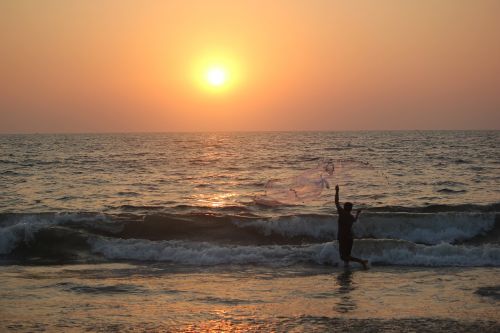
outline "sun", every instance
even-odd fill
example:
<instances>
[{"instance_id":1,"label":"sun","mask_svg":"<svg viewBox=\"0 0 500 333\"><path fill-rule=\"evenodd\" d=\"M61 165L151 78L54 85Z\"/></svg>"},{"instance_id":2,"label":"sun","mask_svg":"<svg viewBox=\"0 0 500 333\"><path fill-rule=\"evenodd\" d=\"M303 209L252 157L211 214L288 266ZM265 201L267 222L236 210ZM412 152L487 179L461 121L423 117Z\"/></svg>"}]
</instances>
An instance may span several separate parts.
<instances>
[{"instance_id":1,"label":"sun","mask_svg":"<svg viewBox=\"0 0 500 333\"><path fill-rule=\"evenodd\" d=\"M212 86L216 87L221 86L225 84L227 80L227 72L224 68L220 67L212 67L207 70L206 75L206 79L208 83Z\"/></svg>"},{"instance_id":2,"label":"sun","mask_svg":"<svg viewBox=\"0 0 500 333\"><path fill-rule=\"evenodd\" d=\"M241 88L243 73L243 68L240 58L230 52L226 52L204 51L194 57L190 71L190 76L195 86L210 96L214 96L218 99L234 93Z\"/></svg>"}]
</instances>

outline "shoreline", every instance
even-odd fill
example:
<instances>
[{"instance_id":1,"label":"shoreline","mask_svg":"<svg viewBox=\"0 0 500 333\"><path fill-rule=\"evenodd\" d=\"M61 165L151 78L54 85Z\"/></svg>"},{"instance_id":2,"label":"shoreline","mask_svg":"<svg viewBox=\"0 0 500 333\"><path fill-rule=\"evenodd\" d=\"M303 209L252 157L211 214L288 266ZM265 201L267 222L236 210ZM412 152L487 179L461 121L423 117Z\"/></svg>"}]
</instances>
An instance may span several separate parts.
<instances>
[{"instance_id":1,"label":"shoreline","mask_svg":"<svg viewBox=\"0 0 500 333\"><path fill-rule=\"evenodd\" d=\"M110 263L55 266L0 266L0 281L4 287L0 293L0 307L3 313L0 326L4 331L11 332L44 330L105 331L125 332L130 331L249 331L304 332L332 330L359 332L416 330L434 332L448 331L459 332L481 331L496 332L500 327L497 314L500 307L500 284L497 279L500 268L492 267L381 267L377 266L365 271L354 266L350 269L323 266L301 265L283 267L242 265L231 265L211 267L191 267L153 263Z\"/></svg>"}]
</instances>

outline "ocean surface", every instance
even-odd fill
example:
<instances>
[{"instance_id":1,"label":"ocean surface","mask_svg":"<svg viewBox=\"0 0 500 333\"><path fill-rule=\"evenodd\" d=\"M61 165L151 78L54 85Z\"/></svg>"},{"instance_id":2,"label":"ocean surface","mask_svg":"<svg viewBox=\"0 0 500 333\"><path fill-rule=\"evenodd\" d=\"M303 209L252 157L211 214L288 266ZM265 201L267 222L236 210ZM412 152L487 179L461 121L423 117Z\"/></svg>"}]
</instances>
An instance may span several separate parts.
<instances>
[{"instance_id":1,"label":"ocean surface","mask_svg":"<svg viewBox=\"0 0 500 333\"><path fill-rule=\"evenodd\" d=\"M422 330L431 331L499 331L500 276L500 131L388 131L384 132L312 132L0 135L0 331L291 331L302 332L339 330L346 331ZM269 180L291 178L315 167L327 158L337 166L326 190L310 201L265 206L258 199ZM355 239L353 255L368 259L372 268L364 272L353 263L346 269L340 261L336 239L336 216L333 185L339 184L341 201L349 201L364 211L354 226Z\"/></svg>"}]
</instances>

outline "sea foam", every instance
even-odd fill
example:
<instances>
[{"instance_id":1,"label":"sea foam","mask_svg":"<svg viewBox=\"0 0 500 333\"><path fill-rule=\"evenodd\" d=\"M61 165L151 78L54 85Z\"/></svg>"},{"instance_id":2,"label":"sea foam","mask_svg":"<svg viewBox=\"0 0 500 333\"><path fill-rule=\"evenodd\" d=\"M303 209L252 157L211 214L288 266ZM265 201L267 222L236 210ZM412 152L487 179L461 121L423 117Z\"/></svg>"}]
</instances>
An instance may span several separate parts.
<instances>
[{"instance_id":1,"label":"sea foam","mask_svg":"<svg viewBox=\"0 0 500 333\"><path fill-rule=\"evenodd\" d=\"M120 259L146 261L161 261L189 265L251 264L288 265L302 263L310 263L336 265L341 262L338 253L338 245L336 241L323 243L304 245L236 246L227 246L204 242L168 241L154 241L131 239L110 239L102 237L98 237L89 240L92 252L103 255L109 259ZM386 265L430 266L500 266L500 247L489 244L475 247L470 247L462 245L441 244L429 246L398 240L359 240L355 241L353 254L369 259L372 263Z\"/></svg>"},{"instance_id":2,"label":"sea foam","mask_svg":"<svg viewBox=\"0 0 500 333\"><path fill-rule=\"evenodd\" d=\"M493 228L495 224L495 213L445 212L447 213L369 213L363 214L353 226L354 234L359 238L383 238L398 239L427 244L438 244L442 242L452 242L464 240L475 236L484 234ZM295 216L287 216L263 220L245 221L236 220L232 222L240 227L251 227L256 228L266 235L277 234L288 237L306 236L321 239L336 238L337 228L337 216L317 215L299 215Z\"/></svg>"}]
</instances>

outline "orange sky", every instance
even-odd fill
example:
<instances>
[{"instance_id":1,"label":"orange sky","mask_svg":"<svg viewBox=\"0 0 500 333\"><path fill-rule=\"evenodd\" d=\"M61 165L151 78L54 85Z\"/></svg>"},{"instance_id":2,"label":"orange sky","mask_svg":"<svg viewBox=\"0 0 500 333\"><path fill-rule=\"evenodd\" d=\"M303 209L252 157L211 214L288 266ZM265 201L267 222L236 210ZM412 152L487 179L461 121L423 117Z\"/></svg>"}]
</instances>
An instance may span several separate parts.
<instances>
[{"instance_id":1,"label":"orange sky","mask_svg":"<svg viewBox=\"0 0 500 333\"><path fill-rule=\"evenodd\" d=\"M423 129L500 129L500 1L431 0L425 1L292 1L186 1L0 1L0 132L69 132L294 130ZM229 67L234 80L218 93L201 85L205 64L213 60Z\"/></svg>"}]
</instances>

